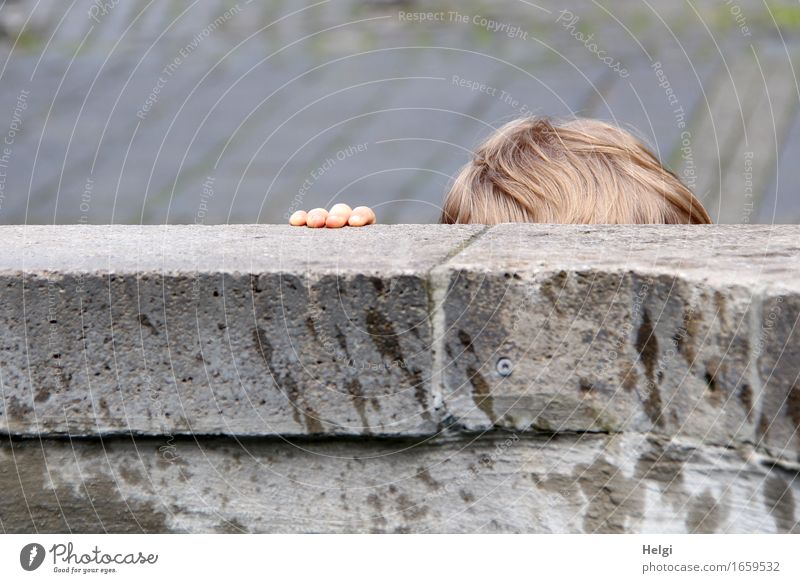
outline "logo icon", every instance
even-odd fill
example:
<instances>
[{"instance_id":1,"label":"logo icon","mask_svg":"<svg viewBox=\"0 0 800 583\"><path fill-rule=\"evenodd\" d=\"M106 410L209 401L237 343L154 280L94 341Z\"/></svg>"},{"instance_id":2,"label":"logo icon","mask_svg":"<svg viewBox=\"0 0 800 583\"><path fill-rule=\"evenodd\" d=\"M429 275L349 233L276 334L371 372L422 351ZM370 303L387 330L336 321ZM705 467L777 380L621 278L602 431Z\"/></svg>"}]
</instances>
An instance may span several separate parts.
<instances>
[{"instance_id":1,"label":"logo icon","mask_svg":"<svg viewBox=\"0 0 800 583\"><path fill-rule=\"evenodd\" d=\"M43 546L37 543L30 543L23 547L20 553L20 563L23 569L27 571L33 571L40 567L45 558L45 550Z\"/></svg>"}]
</instances>

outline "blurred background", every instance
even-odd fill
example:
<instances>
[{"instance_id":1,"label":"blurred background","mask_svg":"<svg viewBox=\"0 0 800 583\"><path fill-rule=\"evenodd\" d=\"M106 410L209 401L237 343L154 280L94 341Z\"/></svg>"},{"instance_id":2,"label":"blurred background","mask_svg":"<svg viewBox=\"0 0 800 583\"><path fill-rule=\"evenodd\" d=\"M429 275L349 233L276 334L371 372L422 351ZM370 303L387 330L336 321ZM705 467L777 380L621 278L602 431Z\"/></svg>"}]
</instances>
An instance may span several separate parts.
<instances>
[{"instance_id":1,"label":"blurred background","mask_svg":"<svg viewBox=\"0 0 800 583\"><path fill-rule=\"evenodd\" d=\"M0 223L283 223L291 211L342 202L375 206L381 223L435 222L450 178L468 159L469 151L497 126L520 115L587 116L610 120L635 131L700 197L718 223L800 223L800 127L797 58L800 53L800 3L796 1L514 0L499 1L277 0L0 0Z\"/></svg>"}]
</instances>

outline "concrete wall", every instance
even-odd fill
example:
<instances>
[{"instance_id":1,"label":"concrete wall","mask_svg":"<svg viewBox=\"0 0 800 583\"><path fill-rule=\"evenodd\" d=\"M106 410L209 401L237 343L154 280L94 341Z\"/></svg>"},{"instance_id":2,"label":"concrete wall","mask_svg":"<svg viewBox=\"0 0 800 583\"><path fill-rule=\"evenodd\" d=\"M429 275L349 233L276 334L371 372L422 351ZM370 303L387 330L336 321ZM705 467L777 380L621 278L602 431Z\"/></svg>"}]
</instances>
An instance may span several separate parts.
<instances>
[{"instance_id":1,"label":"concrete wall","mask_svg":"<svg viewBox=\"0 0 800 583\"><path fill-rule=\"evenodd\" d=\"M327 531L431 532L799 532L800 494L800 228L761 226L382 226L329 232L264 225L142 227L114 226L0 227L0 492L0 528L8 532Z\"/></svg>"}]
</instances>

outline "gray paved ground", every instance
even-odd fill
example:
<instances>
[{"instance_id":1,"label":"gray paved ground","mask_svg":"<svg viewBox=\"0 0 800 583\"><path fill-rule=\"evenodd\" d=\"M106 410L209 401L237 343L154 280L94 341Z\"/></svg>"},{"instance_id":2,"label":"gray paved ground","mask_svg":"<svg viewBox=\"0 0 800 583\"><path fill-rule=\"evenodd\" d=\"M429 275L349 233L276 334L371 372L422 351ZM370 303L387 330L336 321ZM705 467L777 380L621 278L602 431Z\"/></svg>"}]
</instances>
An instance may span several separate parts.
<instances>
[{"instance_id":1,"label":"gray paved ground","mask_svg":"<svg viewBox=\"0 0 800 583\"><path fill-rule=\"evenodd\" d=\"M800 6L796 2L724 1L664 2L620 0L418 2L333 0L318 2L207 0L181 2L170 0L0 0L0 141L0 223L88 223L283 222L286 211L345 201L375 205L383 222L434 222L446 184L474 146L494 127L527 111L558 116L596 116L635 128L693 188L720 222L800 222L798 83L794 64L800 51ZM441 21L409 22L407 13L439 12ZM453 82L455 76L496 89L473 92ZM144 112L149 95L158 89L150 109ZM612 70L616 62L629 73L624 76ZM604 51L609 67L593 51ZM491 21L507 27L493 32Z\"/></svg>"}]
</instances>

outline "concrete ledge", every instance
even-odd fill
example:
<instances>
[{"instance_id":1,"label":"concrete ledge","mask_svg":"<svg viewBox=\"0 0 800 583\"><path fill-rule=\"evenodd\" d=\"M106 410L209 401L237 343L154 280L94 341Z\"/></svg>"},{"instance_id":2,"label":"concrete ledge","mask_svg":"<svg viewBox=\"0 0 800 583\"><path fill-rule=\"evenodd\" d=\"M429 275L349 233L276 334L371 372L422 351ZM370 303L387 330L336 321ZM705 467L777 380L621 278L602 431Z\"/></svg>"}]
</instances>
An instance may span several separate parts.
<instances>
[{"instance_id":1,"label":"concrete ledge","mask_svg":"<svg viewBox=\"0 0 800 583\"><path fill-rule=\"evenodd\" d=\"M799 532L795 503L800 485L797 474L774 466L762 458L724 448L695 446L634 435L569 435L524 437L511 433L491 433L480 439L444 439L435 443L348 438L318 441L294 441L220 438L202 439L111 438L100 441L24 440L0 446L0 515L5 532L463 532L706 533Z\"/></svg>"},{"instance_id":2,"label":"concrete ledge","mask_svg":"<svg viewBox=\"0 0 800 583\"><path fill-rule=\"evenodd\" d=\"M714 530L771 532L796 530L797 469L800 465L800 228L791 226L380 226L332 231L260 225L228 226L62 226L0 227L0 431L10 440L0 453L3 475L16 476L23 461L28 490L0 510L4 530L55 529L69 519L69 507L53 519L49 499L66 500L73 491L76 514L86 510L82 489L110 489L155 522L148 528L106 508L113 530L211 530L231 525L254 531L311 530L696 531L712 527L697 515L702 504L709 506ZM475 463L458 452L490 450L499 436L514 436L514 453L498 455L506 477L498 498L477 509L493 489L494 472L432 504L423 503L436 486L469 475ZM212 509L205 513L174 485L179 478L212 483L221 466L244 495L240 511L222 512L228 483L210 486ZM289 480L269 485L269 511L261 512L268 481L260 472L265 464ZM603 487L604 482L635 497L630 508ZM297 441L313 439L321 451L304 459ZM229 439L258 452L242 463ZM514 506L514 487L532 489L531 500ZM166 500L145 485L166 484L175 498ZM122 436L132 436L154 450L137 460L140 450ZM29 495L37 502L28 522L19 512ZM297 518L300 507L320 509L319 520ZM97 522L77 520L80 529L108 528L100 513ZM680 452L680 473L670 455L655 456L653 448ZM404 491L394 481L423 474ZM38 447L45 458L31 465L24 461ZM355 482L372 483L351 500ZM322 503L334 490L348 499ZM563 462L557 469L546 465L559 452ZM174 441L186 444L180 456L173 456ZM304 482L329 484L322 494ZM611 496L600 508L592 498ZM350 462L325 462L329 454Z\"/></svg>"},{"instance_id":3,"label":"concrete ledge","mask_svg":"<svg viewBox=\"0 0 800 583\"><path fill-rule=\"evenodd\" d=\"M776 456L798 459L800 412L800 369L796 325L800 308L799 229L795 227L612 227L505 225L489 229L478 226L390 226L334 231L246 225L211 227L188 226L10 227L0 228L0 268L3 399L0 405L0 429L12 435L188 434L273 435L433 435L443 430L529 429L548 431L633 431L686 436L723 446L735 441L760 445ZM509 377L497 373L500 358L514 367Z\"/></svg>"}]
</instances>

